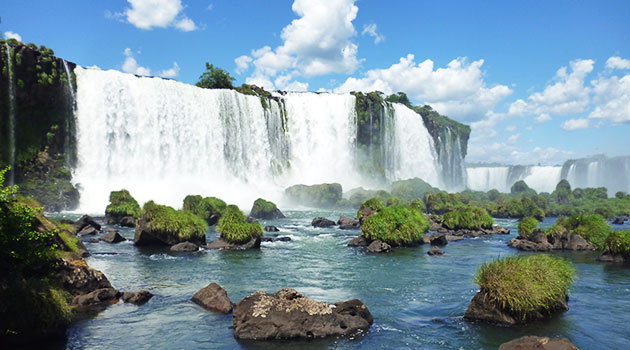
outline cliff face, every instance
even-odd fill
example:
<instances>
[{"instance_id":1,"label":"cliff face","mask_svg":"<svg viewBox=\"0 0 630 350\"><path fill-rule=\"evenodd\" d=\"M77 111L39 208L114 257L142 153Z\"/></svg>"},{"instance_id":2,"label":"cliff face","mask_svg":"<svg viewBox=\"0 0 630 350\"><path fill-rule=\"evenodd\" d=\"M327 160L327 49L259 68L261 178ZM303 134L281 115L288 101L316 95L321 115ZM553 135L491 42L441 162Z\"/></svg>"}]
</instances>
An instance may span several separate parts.
<instances>
[{"instance_id":1,"label":"cliff face","mask_svg":"<svg viewBox=\"0 0 630 350\"><path fill-rule=\"evenodd\" d=\"M32 44L26 45L14 40L0 41L0 136L0 168L11 166L11 171L8 177L9 183L19 184L21 194L34 196L49 210L73 209L78 201L78 192L70 182L70 169L76 161L74 102L76 84L73 72L75 64L63 60L55 56L52 50Z\"/></svg>"}]
</instances>

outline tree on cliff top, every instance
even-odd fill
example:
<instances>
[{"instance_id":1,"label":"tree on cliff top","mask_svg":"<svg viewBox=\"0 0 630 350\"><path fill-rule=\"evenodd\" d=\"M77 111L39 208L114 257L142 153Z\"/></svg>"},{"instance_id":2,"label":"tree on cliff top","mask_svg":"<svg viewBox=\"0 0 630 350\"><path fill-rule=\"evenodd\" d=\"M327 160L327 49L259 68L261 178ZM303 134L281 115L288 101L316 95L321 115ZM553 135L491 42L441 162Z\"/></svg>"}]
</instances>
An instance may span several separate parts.
<instances>
[{"instance_id":1,"label":"tree on cliff top","mask_svg":"<svg viewBox=\"0 0 630 350\"><path fill-rule=\"evenodd\" d=\"M215 89L233 89L232 83L235 79L229 73L218 67L216 67L206 61L206 71L200 76L199 80L195 85L202 88Z\"/></svg>"}]
</instances>

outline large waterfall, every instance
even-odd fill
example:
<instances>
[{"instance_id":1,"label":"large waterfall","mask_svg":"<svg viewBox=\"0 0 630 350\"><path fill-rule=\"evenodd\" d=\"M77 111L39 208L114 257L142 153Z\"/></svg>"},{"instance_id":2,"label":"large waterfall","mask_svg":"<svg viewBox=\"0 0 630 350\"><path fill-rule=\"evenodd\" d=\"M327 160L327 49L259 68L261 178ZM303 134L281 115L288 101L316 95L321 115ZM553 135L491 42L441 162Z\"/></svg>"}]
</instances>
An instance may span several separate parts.
<instances>
[{"instance_id":1,"label":"large waterfall","mask_svg":"<svg viewBox=\"0 0 630 350\"><path fill-rule=\"evenodd\" d=\"M151 199L180 208L183 197L189 194L214 195L247 208L258 195L279 202L283 188L298 183L310 184L328 182L340 182L346 190L371 184L369 174L363 174L358 170L356 154L357 122L354 96L350 94L289 93L262 100L259 96L246 95L230 90L209 90L170 80L136 76L115 71L102 71L77 67L77 139L78 163L72 179L81 191L80 211L101 213L108 201L109 191L126 188L141 202ZM387 155L387 181L419 177L436 186L440 185L439 169L434 142L424 125L421 117L406 106L394 104L393 120L387 138L393 145Z\"/></svg>"}]
</instances>

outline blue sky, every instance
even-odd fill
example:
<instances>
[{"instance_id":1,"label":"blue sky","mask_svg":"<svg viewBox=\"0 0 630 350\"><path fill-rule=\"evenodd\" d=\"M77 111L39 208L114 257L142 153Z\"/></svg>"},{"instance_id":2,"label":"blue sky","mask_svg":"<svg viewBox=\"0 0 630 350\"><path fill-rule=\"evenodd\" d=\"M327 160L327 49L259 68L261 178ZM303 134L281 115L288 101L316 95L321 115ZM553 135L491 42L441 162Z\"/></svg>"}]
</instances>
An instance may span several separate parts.
<instances>
[{"instance_id":1,"label":"blue sky","mask_svg":"<svg viewBox=\"0 0 630 350\"><path fill-rule=\"evenodd\" d=\"M418 104L428 103L442 113L473 127L467 160L521 164L558 164L567 159L603 153L613 156L630 155L630 1L421 1L403 0L392 2L365 0L225 1L160 0L73 1L3 0L0 6L0 33L53 48L58 56L81 65L168 77L190 83L196 82L207 61L227 70L241 83L254 83L270 89L327 91L378 90L388 93L404 91Z\"/></svg>"}]
</instances>

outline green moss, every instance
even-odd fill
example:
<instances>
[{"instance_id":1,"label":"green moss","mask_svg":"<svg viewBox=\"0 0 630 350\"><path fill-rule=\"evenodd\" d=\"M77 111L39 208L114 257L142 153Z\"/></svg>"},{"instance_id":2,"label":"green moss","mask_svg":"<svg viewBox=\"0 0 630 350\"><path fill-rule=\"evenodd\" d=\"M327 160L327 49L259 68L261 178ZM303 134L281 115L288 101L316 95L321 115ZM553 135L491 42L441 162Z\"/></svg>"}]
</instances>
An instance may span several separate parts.
<instances>
[{"instance_id":1,"label":"green moss","mask_svg":"<svg viewBox=\"0 0 630 350\"><path fill-rule=\"evenodd\" d=\"M380 240L394 246L408 246L417 244L421 242L424 235L429 229L429 222L422 213L415 209L407 206L395 206L382 208L376 215L371 216L364 220L361 226L362 235L370 240Z\"/></svg>"},{"instance_id":2,"label":"green moss","mask_svg":"<svg viewBox=\"0 0 630 350\"><path fill-rule=\"evenodd\" d=\"M538 228L539 222L538 220L532 217L526 217L521 220L518 225L518 235L524 238L529 238L535 229Z\"/></svg>"},{"instance_id":3,"label":"green moss","mask_svg":"<svg viewBox=\"0 0 630 350\"><path fill-rule=\"evenodd\" d=\"M167 206L155 204L152 200L144 204L142 218L147 221L148 230L163 232L169 235L178 237L180 241L203 239L203 238L208 227L205 221L191 212L183 210L179 211Z\"/></svg>"},{"instance_id":4,"label":"green moss","mask_svg":"<svg viewBox=\"0 0 630 350\"><path fill-rule=\"evenodd\" d=\"M247 242L254 238L263 237L263 228L258 222L251 223L246 221L246 217L236 205L228 205L218 224L216 229L222 239L230 243L237 244L242 244Z\"/></svg>"},{"instance_id":5,"label":"green moss","mask_svg":"<svg viewBox=\"0 0 630 350\"><path fill-rule=\"evenodd\" d=\"M369 207L370 208L375 212L377 212L381 210L386 206L384 204L380 199L376 198L371 198L362 203L357 213L357 218L361 218L362 214L362 210Z\"/></svg>"},{"instance_id":6,"label":"green moss","mask_svg":"<svg viewBox=\"0 0 630 350\"><path fill-rule=\"evenodd\" d=\"M421 199L417 198L419 199L412 200L409 205L410 207L415 209L421 212L425 212L426 211L426 207L424 203Z\"/></svg>"},{"instance_id":7,"label":"green moss","mask_svg":"<svg viewBox=\"0 0 630 350\"><path fill-rule=\"evenodd\" d=\"M141 214L141 209L138 203L130 194L126 189L123 189L119 191L112 191L109 198L110 204L106 208L106 215L110 216L117 217L131 216L135 218L139 218Z\"/></svg>"},{"instance_id":8,"label":"green moss","mask_svg":"<svg viewBox=\"0 0 630 350\"><path fill-rule=\"evenodd\" d=\"M390 207L393 206L400 206L405 204L403 200L400 198L395 196L391 196L393 197L388 198L386 202L386 206Z\"/></svg>"},{"instance_id":9,"label":"green moss","mask_svg":"<svg viewBox=\"0 0 630 350\"><path fill-rule=\"evenodd\" d=\"M446 213L443 215L442 222L445 227L452 230L465 229L471 230L490 229L494 222L491 216L484 209L474 206L465 206Z\"/></svg>"},{"instance_id":10,"label":"green moss","mask_svg":"<svg viewBox=\"0 0 630 350\"><path fill-rule=\"evenodd\" d=\"M265 200L259 197L254 203L250 213L251 216L255 218L272 218L277 211L277 207L275 203Z\"/></svg>"},{"instance_id":11,"label":"green moss","mask_svg":"<svg viewBox=\"0 0 630 350\"><path fill-rule=\"evenodd\" d=\"M215 224L218 219L226 209L227 205L223 200L215 197L207 197L203 198L198 195L189 195L185 197L183 204L183 210L190 211L204 220L210 225Z\"/></svg>"},{"instance_id":12,"label":"green moss","mask_svg":"<svg viewBox=\"0 0 630 350\"><path fill-rule=\"evenodd\" d=\"M479 269L475 278L475 283L504 309L526 320L531 313L550 311L558 306L558 301L566 296L575 276L575 271L571 264L561 258L540 254L538 255L522 255L501 259L483 264Z\"/></svg>"},{"instance_id":13,"label":"green moss","mask_svg":"<svg viewBox=\"0 0 630 350\"><path fill-rule=\"evenodd\" d=\"M604 250L609 253L615 255L621 255L626 257L630 257L630 231L613 231L606 239L604 245Z\"/></svg>"}]
</instances>

